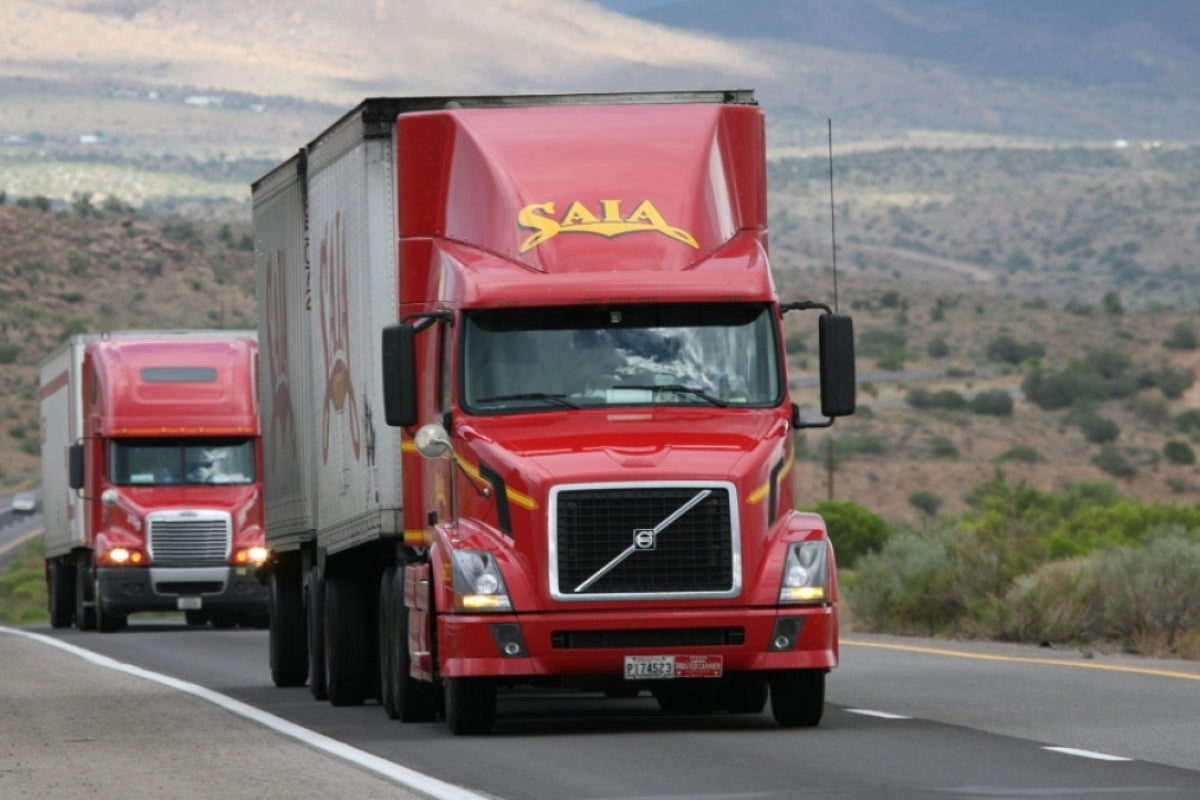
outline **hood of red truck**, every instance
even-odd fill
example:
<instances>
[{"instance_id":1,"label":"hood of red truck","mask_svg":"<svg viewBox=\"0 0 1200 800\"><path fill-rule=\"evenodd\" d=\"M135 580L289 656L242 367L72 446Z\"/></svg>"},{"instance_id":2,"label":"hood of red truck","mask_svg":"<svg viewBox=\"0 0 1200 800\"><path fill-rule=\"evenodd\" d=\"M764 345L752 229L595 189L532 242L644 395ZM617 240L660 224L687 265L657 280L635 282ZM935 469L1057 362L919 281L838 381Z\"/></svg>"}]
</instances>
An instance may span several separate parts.
<instances>
[{"instance_id":1,"label":"hood of red truck","mask_svg":"<svg viewBox=\"0 0 1200 800\"><path fill-rule=\"evenodd\" d=\"M456 431L466 440L470 452L458 454L469 462L466 467L501 476L508 488L515 488L535 499L545 497L549 485L647 480L706 480L734 482L742 493L751 491L782 455L782 447L791 427L777 409L731 410L630 409L626 411L609 411L532 414L503 417L478 418Z\"/></svg>"},{"instance_id":2,"label":"hood of red truck","mask_svg":"<svg viewBox=\"0 0 1200 800\"><path fill-rule=\"evenodd\" d=\"M209 486L122 486L112 487L120 494L119 506L143 516L154 512L184 510L224 511L232 514L235 530L250 524L261 524L261 486L257 484L226 484Z\"/></svg>"}]
</instances>

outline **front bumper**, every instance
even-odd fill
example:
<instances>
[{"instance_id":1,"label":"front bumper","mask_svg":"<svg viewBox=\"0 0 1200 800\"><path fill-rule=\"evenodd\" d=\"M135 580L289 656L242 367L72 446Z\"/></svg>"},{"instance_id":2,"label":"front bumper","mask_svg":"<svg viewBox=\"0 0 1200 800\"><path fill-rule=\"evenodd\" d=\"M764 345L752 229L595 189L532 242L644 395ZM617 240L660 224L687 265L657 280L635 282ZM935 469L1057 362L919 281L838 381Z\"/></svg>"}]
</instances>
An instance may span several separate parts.
<instances>
[{"instance_id":1,"label":"front bumper","mask_svg":"<svg viewBox=\"0 0 1200 800\"><path fill-rule=\"evenodd\" d=\"M748 609L626 613L610 612L545 614L440 615L438 621L441 673L445 677L492 676L622 676L627 655L690 655L721 656L724 673L805 669L831 669L838 664L838 626L835 606L780 609ZM510 656L502 651L516 635L521 648ZM793 638L780 650L778 639L782 630L790 632Z\"/></svg>"},{"instance_id":2,"label":"front bumper","mask_svg":"<svg viewBox=\"0 0 1200 800\"><path fill-rule=\"evenodd\" d=\"M216 610L266 615L269 607L269 588L258 581L253 566L214 566L210 567L187 567L101 568L97 570L99 599L108 613L123 614L146 611L201 610L207 611ZM198 597L199 607L195 607Z\"/></svg>"}]
</instances>

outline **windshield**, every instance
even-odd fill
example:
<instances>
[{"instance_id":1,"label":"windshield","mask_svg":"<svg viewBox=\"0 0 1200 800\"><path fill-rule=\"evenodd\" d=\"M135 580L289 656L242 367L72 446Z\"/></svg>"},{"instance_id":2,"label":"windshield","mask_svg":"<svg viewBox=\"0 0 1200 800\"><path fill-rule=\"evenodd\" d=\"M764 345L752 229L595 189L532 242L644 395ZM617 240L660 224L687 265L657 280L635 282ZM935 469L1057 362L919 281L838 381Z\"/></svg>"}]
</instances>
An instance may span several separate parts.
<instances>
[{"instance_id":1,"label":"windshield","mask_svg":"<svg viewBox=\"0 0 1200 800\"><path fill-rule=\"evenodd\" d=\"M256 480L256 472L254 438L232 439L113 439L110 450L112 483L118 485L184 485L249 484Z\"/></svg>"},{"instance_id":2,"label":"windshield","mask_svg":"<svg viewBox=\"0 0 1200 800\"><path fill-rule=\"evenodd\" d=\"M682 305L529 308L481 311L466 315L462 338L461 382L463 405L475 414L552 408L642 405L769 406L780 403L782 386L775 327L768 305L692 304Z\"/></svg>"}]
</instances>

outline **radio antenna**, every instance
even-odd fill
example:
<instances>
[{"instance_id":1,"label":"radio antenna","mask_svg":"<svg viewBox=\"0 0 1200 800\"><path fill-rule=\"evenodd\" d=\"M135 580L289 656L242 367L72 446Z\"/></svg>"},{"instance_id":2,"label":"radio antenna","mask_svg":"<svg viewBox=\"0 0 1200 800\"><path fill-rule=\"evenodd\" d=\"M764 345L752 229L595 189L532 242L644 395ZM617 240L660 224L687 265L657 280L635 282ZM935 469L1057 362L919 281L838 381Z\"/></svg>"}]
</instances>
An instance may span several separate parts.
<instances>
[{"instance_id":1,"label":"radio antenna","mask_svg":"<svg viewBox=\"0 0 1200 800\"><path fill-rule=\"evenodd\" d=\"M837 265L836 257L837 253L835 217L834 186L834 171L832 145L832 119L828 117L828 150L829 172L830 205L831 213L830 217L831 227L832 263L833 281L833 306L836 312L838 306Z\"/></svg>"}]
</instances>

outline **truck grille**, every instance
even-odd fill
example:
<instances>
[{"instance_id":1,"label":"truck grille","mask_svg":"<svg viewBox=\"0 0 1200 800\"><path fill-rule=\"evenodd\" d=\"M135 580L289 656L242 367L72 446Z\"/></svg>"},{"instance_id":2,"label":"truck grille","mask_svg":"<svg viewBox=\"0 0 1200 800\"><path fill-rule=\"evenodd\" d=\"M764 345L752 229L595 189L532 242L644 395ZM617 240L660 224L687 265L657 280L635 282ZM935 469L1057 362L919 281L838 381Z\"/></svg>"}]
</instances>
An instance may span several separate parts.
<instances>
[{"instance_id":1,"label":"truck grille","mask_svg":"<svg viewBox=\"0 0 1200 800\"><path fill-rule=\"evenodd\" d=\"M552 563L551 594L557 600L594 600L737 596L741 587L741 556L734 487L721 483L646 483L640 484L568 486L555 488L551 494L550 546Z\"/></svg>"},{"instance_id":2,"label":"truck grille","mask_svg":"<svg viewBox=\"0 0 1200 800\"><path fill-rule=\"evenodd\" d=\"M227 513L204 511L168 511L151 513L148 518L148 545L152 562L159 564L182 564L193 565L205 562L227 563L231 544L231 518Z\"/></svg>"}]
</instances>

